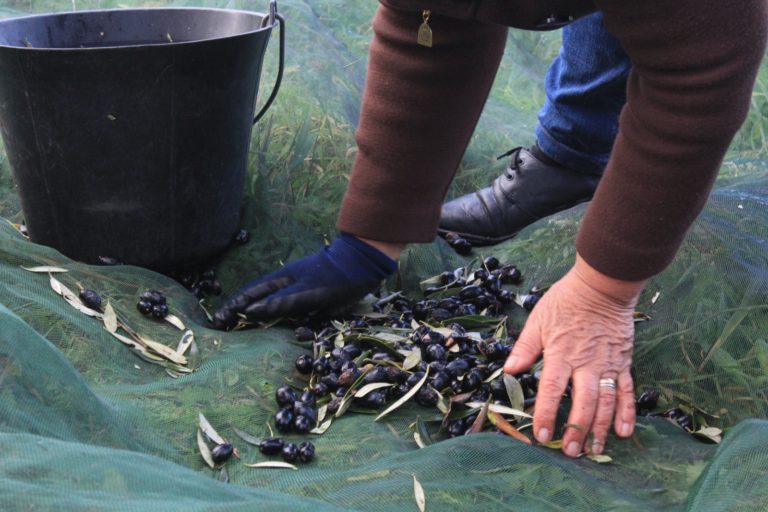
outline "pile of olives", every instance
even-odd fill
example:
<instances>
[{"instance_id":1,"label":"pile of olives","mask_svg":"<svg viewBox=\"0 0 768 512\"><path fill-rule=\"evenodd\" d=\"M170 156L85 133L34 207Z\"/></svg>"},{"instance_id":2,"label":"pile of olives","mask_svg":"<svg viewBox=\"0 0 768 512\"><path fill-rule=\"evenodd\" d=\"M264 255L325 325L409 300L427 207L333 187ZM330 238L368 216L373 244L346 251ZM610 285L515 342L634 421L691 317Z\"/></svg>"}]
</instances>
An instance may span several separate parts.
<instances>
[{"instance_id":1,"label":"pile of olives","mask_svg":"<svg viewBox=\"0 0 768 512\"><path fill-rule=\"evenodd\" d=\"M140 297L137 303L137 307L138 311L147 316L151 315L155 318L162 319L166 317L169 313L166 298L162 293L156 290L146 290Z\"/></svg>"},{"instance_id":2,"label":"pile of olives","mask_svg":"<svg viewBox=\"0 0 768 512\"><path fill-rule=\"evenodd\" d=\"M309 441L305 441L297 445L291 442L285 442L282 438L276 437L264 439L259 445L259 449L262 454L270 456L277 455L281 455L285 462L292 463L299 461L304 463L309 462L313 459L315 451L314 445Z\"/></svg>"},{"instance_id":3,"label":"pile of olives","mask_svg":"<svg viewBox=\"0 0 768 512\"><path fill-rule=\"evenodd\" d=\"M209 296L219 296L223 292L221 284L216 277L214 269L210 268L200 271L195 271L175 272L170 275L181 284L199 300Z\"/></svg>"}]
</instances>

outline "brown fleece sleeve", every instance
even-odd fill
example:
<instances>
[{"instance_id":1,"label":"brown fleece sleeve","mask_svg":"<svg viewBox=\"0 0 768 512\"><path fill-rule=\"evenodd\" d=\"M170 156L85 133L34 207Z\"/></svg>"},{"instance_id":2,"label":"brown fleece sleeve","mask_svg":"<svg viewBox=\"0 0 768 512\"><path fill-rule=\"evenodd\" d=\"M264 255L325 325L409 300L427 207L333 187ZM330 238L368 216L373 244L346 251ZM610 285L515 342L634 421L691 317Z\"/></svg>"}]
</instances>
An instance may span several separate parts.
<instances>
[{"instance_id":1,"label":"brown fleece sleeve","mask_svg":"<svg viewBox=\"0 0 768 512\"><path fill-rule=\"evenodd\" d=\"M422 21L422 11L400 10L381 3L374 20L374 38L370 47L368 69L362 103L360 124L356 133L358 152L337 223L337 229L362 237L387 242L430 242L435 237L443 199L468 143L486 100L504 49L507 31L506 27L469 20L459 20L433 14L429 19L434 41L432 48L417 45L417 34Z\"/></svg>"},{"instance_id":2,"label":"brown fleece sleeve","mask_svg":"<svg viewBox=\"0 0 768 512\"><path fill-rule=\"evenodd\" d=\"M754 80L765 51L767 14L765 0L743 0L736 2L717 0L596 0L597 7L603 11L606 27L616 36L632 60L633 68L628 85L627 102L621 114L619 133L604 176L583 221L577 240L577 251L591 266L608 276L624 280L640 280L658 273L671 262L691 224L704 206L729 144L747 114Z\"/></svg>"}]
</instances>

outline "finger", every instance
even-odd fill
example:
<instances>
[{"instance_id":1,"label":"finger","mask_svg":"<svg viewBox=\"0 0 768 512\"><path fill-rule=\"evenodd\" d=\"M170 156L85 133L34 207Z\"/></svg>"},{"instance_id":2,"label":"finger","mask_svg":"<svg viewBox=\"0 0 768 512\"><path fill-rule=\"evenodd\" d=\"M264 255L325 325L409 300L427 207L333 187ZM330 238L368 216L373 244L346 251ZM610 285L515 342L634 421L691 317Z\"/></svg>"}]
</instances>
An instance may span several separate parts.
<instances>
[{"instance_id":1,"label":"finger","mask_svg":"<svg viewBox=\"0 0 768 512\"><path fill-rule=\"evenodd\" d=\"M542 352L542 345L538 329L535 321L532 323L530 318L514 345L512 351L505 362L504 369L505 373L515 375L523 372L529 369L539 358Z\"/></svg>"},{"instance_id":2,"label":"finger","mask_svg":"<svg viewBox=\"0 0 768 512\"><path fill-rule=\"evenodd\" d=\"M278 291L283 288L290 285L293 281L290 277L280 277L248 284L233 294L214 315L214 326L226 328L234 326L237 322L238 317L238 313L243 313L250 304Z\"/></svg>"},{"instance_id":3,"label":"finger","mask_svg":"<svg viewBox=\"0 0 768 512\"><path fill-rule=\"evenodd\" d=\"M546 443L552 439L556 417L560 402L571 375L571 367L559 359L549 359L545 358L542 373L539 383L534 412L534 433L539 442Z\"/></svg>"},{"instance_id":4,"label":"finger","mask_svg":"<svg viewBox=\"0 0 768 512\"><path fill-rule=\"evenodd\" d=\"M591 448L592 454L599 454L603 451L612 422L616 408L617 390L609 386L598 384L598 392L597 409L592 427L593 438ZM615 378L604 374L602 378Z\"/></svg>"},{"instance_id":5,"label":"finger","mask_svg":"<svg viewBox=\"0 0 768 512\"><path fill-rule=\"evenodd\" d=\"M634 430L636 421L636 414L633 381L631 375L630 370L626 369L619 375L617 386L618 387L617 394L616 415L614 428L616 433L619 437L626 438L631 436Z\"/></svg>"},{"instance_id":6,"label":"finger","mask_svg":"<svg viewBox=\"0 0 768 512\"><path fill-rule=\"evenodd\" d=\"M585 442L593 423L598 405L598 387L599 377L586 370L574 372L573 377L573 399L567 425L571 426L565 430L563 441L563 452L570 457L577 457L582 453Z\"/></svg>"}]
</instances>

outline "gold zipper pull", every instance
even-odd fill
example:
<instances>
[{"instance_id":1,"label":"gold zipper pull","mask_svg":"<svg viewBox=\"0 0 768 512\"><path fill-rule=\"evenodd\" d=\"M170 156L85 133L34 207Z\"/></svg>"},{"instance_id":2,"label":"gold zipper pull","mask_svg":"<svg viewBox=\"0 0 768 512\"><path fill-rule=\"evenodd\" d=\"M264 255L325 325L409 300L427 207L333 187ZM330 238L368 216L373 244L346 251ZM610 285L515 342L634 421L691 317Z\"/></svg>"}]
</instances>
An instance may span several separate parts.
<instances>
[{"instance_id":1,"label":"gold zipper pull","mask_svg":"<svg viewBox=\"0 0 768 512\"><path fill-rule=\"evenodd\" d=\"M422 14L423 22L419 28L417 39L417 44L427 47L432 47L433 42L433 38L432 31L428 24L429 19L431 14L431 11L427 9L424 9Z\"/></svg>"}]
</instances>

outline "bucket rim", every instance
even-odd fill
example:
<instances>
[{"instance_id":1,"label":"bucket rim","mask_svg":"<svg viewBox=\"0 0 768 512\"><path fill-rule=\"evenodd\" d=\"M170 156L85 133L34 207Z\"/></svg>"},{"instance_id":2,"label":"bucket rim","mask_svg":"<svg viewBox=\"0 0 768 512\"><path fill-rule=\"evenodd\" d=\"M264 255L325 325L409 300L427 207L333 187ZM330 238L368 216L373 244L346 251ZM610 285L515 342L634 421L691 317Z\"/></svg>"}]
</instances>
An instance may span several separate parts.
<instances>
[{"instance_id":1,"label":"bucket rim","mask_svg":"<svg viewBox=\"0 0 768 512\"><path fill-rule=\"evenodd\" d=\"M77 14L107 13L114 12L132 12L136 13L166 11L188 11L238 13L255 16L261 16L262 24L259 28L241 32L236 34L218 37L201 38L190 41L169 42L161 44L143 44L121 45L98 47L78 47L56 48L8 45L0 42L0 49L4 49L35 52L62 52L105 51L119 49L136 49L191 45L215 41L219 41L251 35L264 31L270 31L279 24L277 18L269 25L269 13L239 9L199 7L185 7L170 6L162 7L121 8L105 9L95 9L41 13L16 16L0 19L0 28L3 24L23 20L48 17L70 16Z\"/></svg>"}]
</instances>

